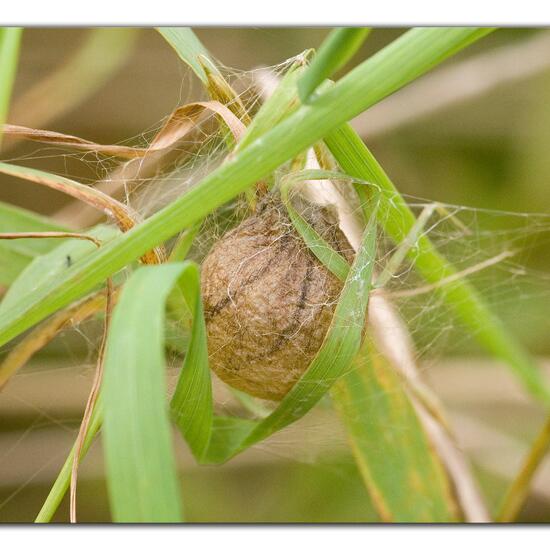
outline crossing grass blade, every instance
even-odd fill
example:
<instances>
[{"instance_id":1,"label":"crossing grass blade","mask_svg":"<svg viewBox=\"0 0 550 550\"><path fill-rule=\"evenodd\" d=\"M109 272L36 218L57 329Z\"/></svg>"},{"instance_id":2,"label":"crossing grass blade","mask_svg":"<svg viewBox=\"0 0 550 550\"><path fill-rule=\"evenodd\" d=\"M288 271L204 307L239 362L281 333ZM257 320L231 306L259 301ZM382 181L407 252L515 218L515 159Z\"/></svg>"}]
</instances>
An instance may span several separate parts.
<instances>
[{"instance_id":1,"label":"crossing grass blade","mask_svg":"<svg viewBox=\"0 0 550 550\"><path fill-rule=\"evenodd\" d=\"M325 40L310 65L301 77L298 83L298 91L300 99L303 103L307 103L311 95L322 82L331 76L348 62L358 50L370 32L369 28L346 27L333 30Z\"/></svg>"},{"instance_id":2,"label":"crossing grass blade","mask_svg":"<svg viewBox=\"0 0 550 550\"><path fill-rule=\"evenodd\" d=\"M368 339L354 361L352 370L335 385L332 391L333 401L348 432L349 442L359 469L374 505L383 521L390 522L449 522L458 520L458 512L445 471L429 441L395 370L371 346Z\"/></svg>"},{"instance_id":3,"label":"crossing grass blade","mask_svg":"<svg viewBox=\"0 0 550 550\"><path fill-rule=\"evenodd\" d=\"M491 29L458 28L424 28L411 30L350 72L331 88L315 97L311 104L298 108L293 114L229 159L184 195L123 235L113 240L88 259L71 268L56 281L24 297L0 317L0 345L4 344L48 315L77 299L129 263L182 230L190 227L218 207L240 194L250 186L348 120L429 70L439 63L487 34Z\"/></svg>"},{"instance_id":4,"label":"crossing grass blade","mask_svg":"<svg viewBox=\"0 0 550 550\"><path fill-rule=\"evenodd\" d=\"M27 265L37 256L45 253L59 245L59 241L41 239L5 240L0 239L0 285L10 285ZM33 232L56 231L66 231L66 228L51 222L49 219L20 208L0 202L0 232Z\"/></svg>"},{"instance_id":5,"label":"crossing grass blade","mask_svg":"<svg viewBox=\"0 0 550 550\"><path fill-rule=\"evenodd\" d=\"M14 27L0 27L0 128L6 120L8 112L13 85L19 56L19 50L22 32L22 28ZM2 135L0 129L0 144L1 144Z\"/></svg>"},{"instance_id":6,"label":"crossing grass blade","mask_svg":"<svg viewBox=\"0 0 550 550\"><path fill-rule=\"evenodd\" d=\"M117 522L178 522L182 520L181 499L174 455L172 447L169 415L166 397L164 346L164 312L167 296L184 268L181 264L167 264L153 268L138 269L126 283L113 314L106 349L103 386L104 422L104 441L108 487L113 519Z\"/></svg>"},{"instance_id":7,"label":"crossing grass blade","mask_svg":"<svg viewBox=\"0 0 550 550\"><path fill-rule=\"evenodd\" d=\"M296 173L292 173L283 179L280 186L281 199L287 210L290 218L295 228L298 232L311 251L335 276L344 281L348 275L350 266L343 256L342 256L325 240L317 232L295 209L292 204L289 194L291 185L297 181L334 178L341 179L343 175L340 173L320 170L306 170Z\"/></svg>"}]
</instances>

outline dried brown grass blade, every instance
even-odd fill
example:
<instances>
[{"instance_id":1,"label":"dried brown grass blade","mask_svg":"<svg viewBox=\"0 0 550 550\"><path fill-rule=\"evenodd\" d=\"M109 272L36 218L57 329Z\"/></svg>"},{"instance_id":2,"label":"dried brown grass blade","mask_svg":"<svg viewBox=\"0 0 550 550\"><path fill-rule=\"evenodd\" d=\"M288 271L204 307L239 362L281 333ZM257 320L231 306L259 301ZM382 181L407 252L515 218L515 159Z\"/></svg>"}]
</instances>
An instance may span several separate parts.
<instances>
[{"instance_id":1,"label":"dried brown grass blade","mask_svg":"<svg viewBox=\"0 0 550 550\"><path fill-rule=\"evenodd\" d=\"M135 147L119 145L104 145L78 137L48 130L36 129L10 124L3 124L3 133L8 136L61 146L83 151L92 152L103 155L129 159L142 158L149 154L167 149L175 145L193 129L208 112L214 113L222 119L237 141L241 138L246 127L229 108L217 101L207 101L205 102L196 102L184 105L172 112L149 146L145 147Z\"/></svg>"},{"instance_id":2,"label":"dried brown grass blade","mask_svg":"<svg viewBox=\"0 0 550 550\"><path fill-rule=\"evenodd\" d=\"M120 196L133 181L141 180L154 176L171 150L170 146L156 152L152 152L140 159L132 159L122 164L104 179L97 184L95 188L114 197ZM201 119L195 120L193 125L191 119L182 118L185 113L188 117L192 113L176 110L168 119L166 123L154 140L163 141L170 140L165 132L174 132L171 137L172 142L176 133L180 139L197 131ZM79 227L85 227L97 222L99 218L97 211L90 209L83 209L77 204L70 204L58 211L54 216L57 221L74 224L76 220ZM245 131L245 126L229 109L216 101L209 102L200 102L203 106L207 105L216 109L220 106L220 114L227 115L223 119L237 142ZM179 129L175 128L177 119L183 126ZM191 155L198 150L196 146L187 153ZM198 114L202 116L206 112L198 110Z\"/></svg>"},{"instance_id":3,"label":"dried brown grass blade","mask_svg":"<svg viewBox=\"0 0 550 550\"><path fill-rule=\"evenodd\" d=\"M15 233L0 233L0 239L12 240L30 238L73 238L87 240L93 243L97 246L101 246L101 242L96 238L91 235L68 232L19 232Z\"/></svg>"},{"instance_id":4,"label":"dried brown grass blade","mask_svg":"<svg viewBox=\"0 0 550 550\"><path fill-rule=\"evenodd\" d=\"M155 152L172 146L190 132L196 125L205 113L209 111L219 116L224 122L233 135L236 141L240 140L244 134L246 127L239 119L229 108L218 101L212 101L198 102L190 103L176 109L169 117L162 128L157 134L145 152Z\"/></svg>"},{"instance_id":5,"label":"dried brown grass blade","mask_svg":"<svg viewBox=\"0 0 550 550\"><path fill-rule=\"evenodd\" d=\"M67 147L78 150L87 151L91 151L100 154L125 158L136 158L141 157L145 154L146 149L117 145L103 145L78 137L53 131L40 129L36 129L18 125L8 124L3 124L3 132L6 136L33 141Z\"/></svg>"},{"instance_id":6,"label":"dried brown grass blade","mask_svg":"<svg viewBox=\"0 0 550 550\"><path fill-rule=\"evenodd\" d=\"M103 366L107 336L114 303L114 290L112 281L109 277L107 281L105 318L102 338L97 361L96 369L92 386L86 405L76 442L74 458L71 471L70 490L70 519L71 523L76 523L76 495L78 475L78 469L83 446L93 410L97 402L103 374Z\"/></svg>"},{"instance_id":7,"label":"dried brown grass blade","mask_svg":"<svg viewBox=\"0 0 550 550\"><path fill-rule=\"evenodd\" d=\"M28 127L41 127L73 110L95 94L100 89L122 68L133 51L140 33L140 29L132 28L107 28L99 27L88 30L81 43L73 50L68 50L67 55L40 80L23 90L12 102L10 109L10 119ZM3 144L3 152L17 144L17 139L11 139Z\"/></svg>"},{"instance_id":8,"label":"dried brown grass blade","mask_svg":"<svg viewBox=\"0 0 550 550\"><path fill-rule=\"evenodd\" d=\"M0 390L4 387L11 377L30 360L32 356L52 340L64 328L76 325L92 316L104 307L106 298L104 290L90 296L55 315L33 330L19 342L8 354L0 366Z\"/></svg>"},{"instance_id":9,"label":"dried brown grass blade","mask_svg":"<svg viewBox=\"0 0 550 550\"><path fill-rule=\"evenodd\" d=\"M538 467L542 462L550 447L550 415L546 420L541 430L534 441L528 454L525 458L521 468L516 478L506 493L497 516L497 521L502 522L513 522L517 517L528 495L530 486Z\"/></svg>"},{"instance_id":10,"label":"dried brown grass blade","mask_svg":"<svg viewBox=\"0 0 550 550\"><path fill-rule=\"evenodd\" d=\"M107 176L94 185L94 188L108 195L119 199L136 185L147 179L157 175L170 155L166 151L159 154L147 156L141 159L133 159L119 165ZM101 213L96 209L88 207L74 200L53 214L53 219L59 223L80 228L90 227L101 220ZM186 153L192 155L198 151L197 145Z\"/></svg>"}]
</instances>

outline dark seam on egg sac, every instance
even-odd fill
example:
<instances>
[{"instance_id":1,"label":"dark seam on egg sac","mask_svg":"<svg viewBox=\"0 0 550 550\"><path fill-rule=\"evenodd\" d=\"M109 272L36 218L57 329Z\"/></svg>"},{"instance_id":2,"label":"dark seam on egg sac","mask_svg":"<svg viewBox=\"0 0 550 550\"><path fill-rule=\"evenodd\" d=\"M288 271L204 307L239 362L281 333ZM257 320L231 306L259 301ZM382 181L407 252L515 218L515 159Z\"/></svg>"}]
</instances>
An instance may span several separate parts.
<instances>
[{"instance_id":1,"label":"dark seam on egg sac","mask_svg":"<svg viewBox=\"0 0 550 550\"><path fill-rule=\"evenodd\" d=\"M294 334L301 321L301 316L305 308L306 303L306 299L312 280L313 266L309 265L307 268L305 276L302 282L300 297L290 322L282 331L278 336L277 339L271 348L259 356L262 357L269 355L279 350L287 339L290 336Z\"/></svg>"},{"instance_id":2,"label":"dark seam on egg sac","mask_svg":"<svg viewBox=\"0 0 550 550\"><path fill-rule=\"evenodd\" d=\"M247 279L232 292L228 295L225 296L212 307L205 311L205 320L209 320L219 313L244 290L251 284L255 282L259 279L270 269L271 265L270 263L266 263L261 269L256 272L251 274ZM282 252L289 246L289 237L293 237L290 235L283 235L277 242Z\"/></svg>"}]
</instances>

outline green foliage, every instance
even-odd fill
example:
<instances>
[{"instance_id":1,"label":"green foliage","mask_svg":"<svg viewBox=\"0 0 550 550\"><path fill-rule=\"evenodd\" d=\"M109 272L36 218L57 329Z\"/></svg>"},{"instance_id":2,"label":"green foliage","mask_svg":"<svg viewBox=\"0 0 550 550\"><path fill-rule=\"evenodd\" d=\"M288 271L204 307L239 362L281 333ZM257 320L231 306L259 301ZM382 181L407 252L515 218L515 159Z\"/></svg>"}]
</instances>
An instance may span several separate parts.
<instances>
[{"instance_id":1,"label":"green foliage","mask_svg":"<svg viewBox=\"0 0 550 550\"><path fill-rule=\"evenodd\" d=\"M401 381L386 363L374 359L368 345L361 348L374 267L377 231L382 231L400 244L417 221L378 163L350 128L344 123L491 31L487 29L455 28L412 29L332 85L318 86L353 55L366 36L367 29L339 29L321 48L310 69L302 72L305 56L295 62L269 101L259 110L242 141L224 163L178 199L127 232L108 239L97 251L87 242L68 242L32 262L16 281L0 309L0 344L6 343L56 311L88 293L153 248L182 231L168 265L138 268L124 285L109 332L101 401L97 403L84 446L84 453L104 420L104 440L110 501L114 521L182 521L181 501L170 431L170 417L178 427L199 463L222 463L302 417L318 403L336 382L333 396L347 428L355 458L381 518L396 521L453 521L459 516L444 471L428 441ZM350 267L293 208L288 195L289 179L280 188L294 226L318 258L345 283L329 331L311 366L273 412L258 420L214 415L205 322L201 304L199 267L191 262L183 262L203 218L323 138L346 176L324 171L304 172L298 178L357 178L353 183L362 203L366 222L362 243ZM534 394L547 401L550 395L528 357L492 315L471 286L460 280L439 290L479 339L496 355L507 360ZM169 408L165 383L166 307L173 317L179 311L191 323L182 370ZM160 32L205 84L209 83L204 67L217 71L205 48L189 28L161 28ZM456 272L423 236L412 259L415 266L429 282L437 282ZM67 489L74 452L73 448L37 520L49 520ZM0 273L10 284L36 254L27 253L13 270ZM21 218L18 229L41 221L14 211L13 219ZM2 171L15 175L31 170L2 163ZM44 269L48 273L37 286L32 280ZM4 245L11 255L20 253L15 245ZM77 262L60 266L67 254ZM386 431L387 425L403 429ZM298 94L307 104L299 104Z\"/></svg>"},{"instance_id":2,"label":"green foliage","mask_svg":"<svg viewBox=\"0 0 550 550\"><path fill-rule=\"evenodd\" d=\"M20 41L21 41L22 29L17 27L2 27L0 30L0 127L5 123L8 111L18 61ZM0 144L2 135L0 128Z\"/></svg>"},{"instance_id":3,"label":"green foliage","mask_svg":"<svg viewBox=\"0 0 550 550\"><path fill-rule=\"evenodd\" d=\"M188 27L160 27L158 30L166 40L174 49L180 58L185 61L203 83L207 84L207 76L205 71L199 60L199 55L209 60L209 54L192 30ZM212 70L217 71L215 65L211 64Z\"/></svg>"},{"instance_id":4,"label":"green foliage","mask_svg":"<svg viewBox=\"0 0 550 550\"><path fill-rule=\"evenodd\" d=\"M374 504L384 522L448 522L457 520L457 509L446 474L428 439L398 375L392 367L366 343L355 359L352 371L336 384L332 393L336 407L348 431L350 444L362 476Z\"/></svg>"},{"instance_id":5,"label":"green foliage","mask_svg":"<svg viewBox=\"0 0 550 550\"><path fill-rule=\"evenodd\" d=\"M300 98L303 103L307 103L311 95L315 90L323 81L331 76L348 62L358 50L370 32L369 28L346 27L333 30L323 43L310 65L301 77L298 83L298 91Z\"/></svg>"},{"instance_id":6,"label":"green foliage","mask_svg":"<svg viewBox=\"0 0 550 550\"><path fill-rule=\"evenodd\" d=\"M88 241L68 238L63 242L52 240L55 247L50 251L37 256L20 272L17 278L10 287L0 303L0 313L18 302L21 296L31 293L40 286L54 280L71 266L97 249L94 243ZM106 242L114 238L120 232L111 226L99 225L86 233L102 242ZM41 239L34 239L35 244ZM33 241L33 239L25 239L25 241Z\"/></svg>"},{"instance_id":7,"label":"green foliage","mask_svg":"<svg viewBox=\"0 0 550 550\"><path fill-rule=\"evenodd\" d=\"M488 308L473 286L463 278L450 283L442 284L438 290L457 315L482 345L498 358L504 360L531 393L546 404L550 404L550 391L541 373L527 353L500 321ZM343 171L347 174L378 186L380 190L380 207L378 211L379 222L385 233L399 244L415 226L416 218L387 175L359 137L348 124L327 135L325 141ZM418 240L413 254L409 254L415 267L428 282L437 283L457 272L437 251L427 236L421 235ZM368 189L357 183L356 189L364 201L368 196Z\"/></svg>"},{"instance_id":8,"label":"green foliage","mask_svg":"<svg viewBox=\"0 0 550 550\"><path fill-rule=\"evenodd\" d=\"M10 285L26 266L36 257L47 252L60 244L58 241L46 239L36 239L4 240L0 239L0 284ZM0 202L0 232L33 232L62 231L66 229L50 221L46 218L20 208Z\"/></svg>"},{"instance_id":9,"label":"green foliage","mask_svg":"<svg viewBox=\"0 0 550 550\"><path fill-rule=\"evenodd\" d=\"M125 285L113 314L105 356L103 391L104 403L104 438L108 485L113 519L118 522L181 522L181 501L171 437L164 374L164 315L165 303L171 288L186 269L185 263L141 268L135 272Z\"/></svg>"},{"instance_id":10,"label":"green foliage","mask_svg":"<svg viewBox=\"0 0 550 550\"><path fill-rule=\"evenodd\" d=\"M0 344L4 344L49 315L90 291L98 284L157 245L184 229L190 227L218 207L236 196L248 187L343 123L419 76L451 55L488 33L488 29L452 28L425 28L411 30L356 68L328 90L314 99L310 105L300 107L290 116L211 173L188 192L131 230L106 245L53 282L24 297L13 307L0 316Z\"/></svg>"}]
</instances>

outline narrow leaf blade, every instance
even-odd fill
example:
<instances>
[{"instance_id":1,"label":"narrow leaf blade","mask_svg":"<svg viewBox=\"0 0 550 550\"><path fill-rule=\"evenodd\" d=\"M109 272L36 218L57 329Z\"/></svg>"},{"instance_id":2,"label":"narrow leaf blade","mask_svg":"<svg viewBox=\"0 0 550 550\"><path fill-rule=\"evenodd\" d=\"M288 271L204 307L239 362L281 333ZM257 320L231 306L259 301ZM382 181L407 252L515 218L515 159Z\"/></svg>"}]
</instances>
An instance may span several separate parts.
<instances>
[{"instance_id":1,"label":"narrow leaf blade","mask_svg":"<svg viewBox=\"0 0 550 550\"><path fill-rule=\"evenodd\" d=\"M319 85L347 63L357 51L370 32L370 28L352 27L334 29L322 44L317 54L308 68L301 77L298 83L298 90L300 98L303 103L307 102L311 95Z\"/></svg>"},{"instance_id":2,"label":"narrow leaf blade","mask_svg":"<svg viewBox=\"0 0 550 550\"><path fill-rule=\"evenodd\" d=\"M190 67L204 84L207 84L208 80L204 69L199 61L199 55L209 60L210 54L199 40L193 31L190 27L161 27L157 29L160 33L172 47L183 61ZM216 70L214 64L212 64L213 70Z\"/></svg>"},{"instance_id":3,"label":"narrow leaf blade","mask_svg":"<svg viewBox=\"0 0 550 550\"><path fill-rule=\"evenodd\" d=\"M395 522L446 522L456 520L456 507L453 501L447 477L429 441L403 388L403 383L389 364L381 356L373 355L368 345L364 345L354 362L353 369L336 384L333 390L333 400L347 430L352 450L361 473L374 504L383 520Z\"/></svg>"},{"instance_id":4,"label":"narrow leaf blade","mask_svg":"<svg viewBox=\"0 0 550 550\"><path fill-rule=\"evenodd\" d=\"M19 51L22 29L18 27L4 27L0 29L0 127L6 120L8 112L10 101L19 55ZM0 144L2 137L0 129Z\"/></svg>"},{"instance_id":5,"label":"narrow leaf blade","mask_svg":"<svg viewBox=\"0 0 550 550\"><path fill-rule=\"evenodd\" d=\"M10 287L0 304L0 313L17 305L21 297L33 292L41 286L55 280L74 264L97 251L97 247L91 242L69 238L61 243L57 240L55 248L44 254L36 257L27 265ZM99 225L86 233L103 242L107 242L115 237L120 233L113 226Z\"/></svg>"},{"instance_id":6,"label":"narrow leaf blade","mask_svg":"<svg viewBox=\"0 0 550 550\"><path fill-rule=\"evenodd\" d=\"M113 314L106 351L103 391L104 401L104 435L108 485L113 519L118 522L179 522L182 518L178 479L172 445L164 375L164 309L167 295L182 271L181 263L138 269L126 284Z\"/></svg>"}]
</instances>

